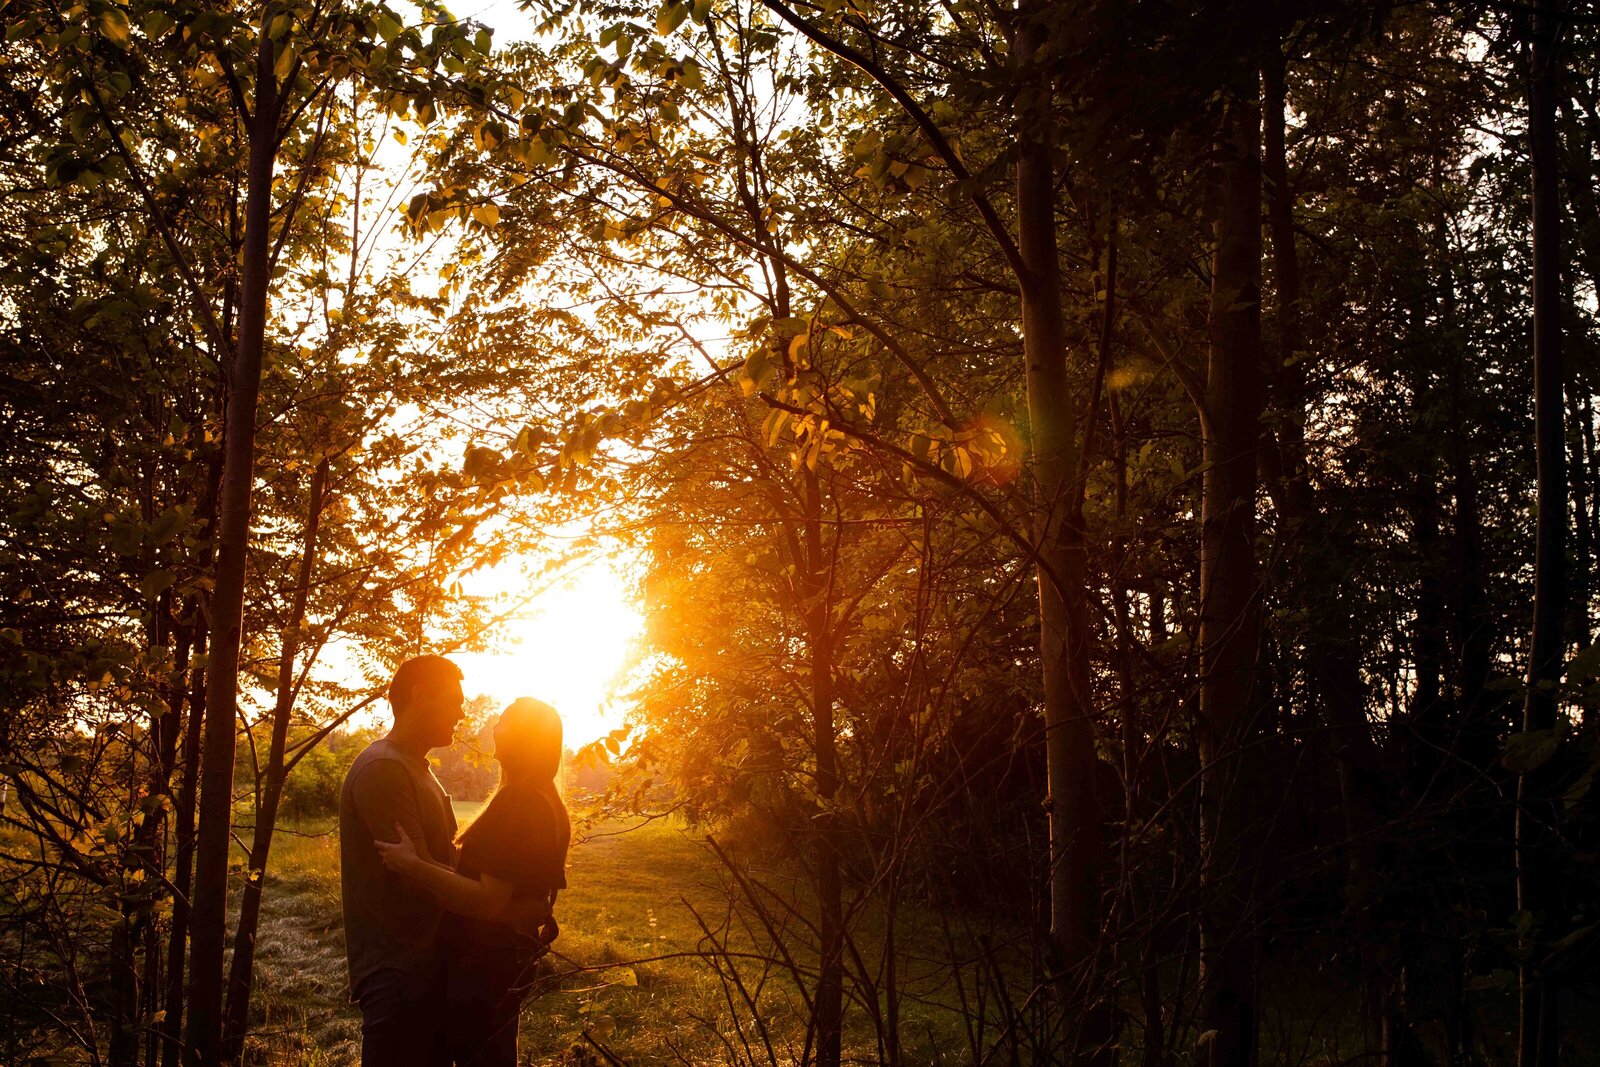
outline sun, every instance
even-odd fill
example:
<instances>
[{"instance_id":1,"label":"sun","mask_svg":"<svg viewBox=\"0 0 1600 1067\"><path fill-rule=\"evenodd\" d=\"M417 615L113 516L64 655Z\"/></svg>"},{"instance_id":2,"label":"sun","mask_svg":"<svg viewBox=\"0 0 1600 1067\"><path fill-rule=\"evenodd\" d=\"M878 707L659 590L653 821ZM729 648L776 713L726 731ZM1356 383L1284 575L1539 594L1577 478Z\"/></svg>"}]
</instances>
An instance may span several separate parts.
<instances>
[{"instance_id":1,"label":"sun","mask_svg":"<svg viewBox=\"0 0 1600 1067\"><path fill-rule=\"evenodd\" d=\"M613 698L612 691L628 661L630 649L644 626L615 559L598 555L573 569L531 602L526 610L505 622L502 647L491 653L464 653L451 656L465 672L464 689L469 697L487 695L498 709L520 696L531 696L552 704L562 715L566 747L576 749L622 726L627 708Z\"/></svg>"}]
</instances>

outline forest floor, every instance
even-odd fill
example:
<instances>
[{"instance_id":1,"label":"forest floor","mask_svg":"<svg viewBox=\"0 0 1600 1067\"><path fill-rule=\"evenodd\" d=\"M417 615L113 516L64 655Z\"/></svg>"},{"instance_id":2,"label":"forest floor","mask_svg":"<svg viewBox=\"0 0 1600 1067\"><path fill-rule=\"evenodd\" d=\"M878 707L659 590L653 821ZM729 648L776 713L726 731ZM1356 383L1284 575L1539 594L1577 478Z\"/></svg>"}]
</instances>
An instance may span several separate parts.
<instances>
[{"instance_id":1,"label":"forest floor","mask_svg":"<svg viewBox=\"0 0 1600 1067\"><path fill-rule=\"evenodd\" d=\"M557 903L562 932L549 963L563 975L529 999L522 1014L521 1051L531 1062L586 1062L596 1053L584 1033L624 1057L650 1049L649 1061L661 1059L672 1042L704 1046L714 1034L696 1034L686 1015L714 1011L722 996L714 976L697 958L658 958L694 952L701 936L685 900L710 918L726 912L726 896L716 877L715 860L688 832L663 820L632 829L612 827L572 848L568 889ZM275 1065L355 1064L359 1046L359 1014L348 1000L340 908L337 834L327 825L309 824L275 841L258 944L258 1002L252 1061ZM457 802L457 817L465 823L478 805ZM692 1060L712 1051L703 1047L683 1049Z\"/></svg>"},{"instance_id":2,"label":"forest floor","mask_svg":"<svg viewBox=\"0 0 1600 1067\"><path fill-rule=\"evenodd\" d=\"M738 1041L721 980L697 951L705 942L695 912L715 931L726 921L730 906L718 863L701 836L666 819L636 827L606 826L573 846L569 862L569 883L556 908L562 931L549 961L555 973L524 1005L520 1043L523 1063L572 1065L605 1063L597 1044L628 1064L724 1061L724 1040ZM275 841L258 941L256 1016L248 1061L274 1067L355 1064L359 1055L359 1015L348 1001L339 894L338 840L330 825L306 823ZM798 1060L802 1009L790 983L769 976L761 985L762 1018L780 1052L788 1042ZM939 1004L955 994L947 990L908 1011L919 1045L946 1046L965 1043L954 1003ZM477 805L457 802L457 817L465 822Z\"/></svg>"}]
</instances>

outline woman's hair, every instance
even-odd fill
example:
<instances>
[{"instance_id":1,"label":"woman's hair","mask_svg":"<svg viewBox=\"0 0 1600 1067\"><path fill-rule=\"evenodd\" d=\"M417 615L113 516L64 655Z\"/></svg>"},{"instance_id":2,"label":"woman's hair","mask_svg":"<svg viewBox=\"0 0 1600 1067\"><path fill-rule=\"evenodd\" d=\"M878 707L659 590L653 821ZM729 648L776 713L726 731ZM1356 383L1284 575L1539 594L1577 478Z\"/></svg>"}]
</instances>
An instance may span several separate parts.
<instances>
[{"instance_id":1,"label":"woman's hair","mask_svg":"<svg viewBox=\"0 0 1600 1067\"><path fill-rule=\"evenodd\" d=\"M513 808L532 802L542 807L548 802L562 829L562 851L564 855L568 821L566 809L554 782L563 751L563 730L559 714L550 704L528 697L517 699L502 712L500 729L497 735L495 756L502 769L500 782L474 820L458 832L457 841L462 842L467 834L495 804L511 804ZM541 794L544 800L534 799Z\"/></svg>"},{"instance_id":2,"label":"woman's hair","mask_svg":"<svg viewBox=\"0 0 1600 1067\"><path fill-rule=\"evenodd\" d=\"M506 708L501 717L501 732L497 740L495 757L502 765L503 783L527 779L540 782L553 780L559 768L563 743L562 723L558 712L550 704L528 697L520 697Z\"/></svg>"}]
</instances>

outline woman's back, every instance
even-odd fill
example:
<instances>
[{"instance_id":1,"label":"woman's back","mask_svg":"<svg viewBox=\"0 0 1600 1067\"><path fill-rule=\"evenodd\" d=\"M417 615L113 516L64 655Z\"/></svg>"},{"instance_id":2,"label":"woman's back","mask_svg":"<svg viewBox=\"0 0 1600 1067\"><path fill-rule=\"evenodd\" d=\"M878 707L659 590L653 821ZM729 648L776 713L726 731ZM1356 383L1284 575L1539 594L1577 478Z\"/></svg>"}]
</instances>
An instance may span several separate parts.
<instances>
[{"instance_id":1,"label":"woman's back","mask_svg":"<svg viewBox=\"0 0 1600 1067\"><path fill-rule=\"evenodd\" d=\"M486 873L512 882L518 893L549 892L566 888L565 866L571 830L565 807L552 783L509 782L496 791L483 810L458 837L457 870L472 879Z\"/></svg>"},{"instance_id":2,"label":"woman's back","mask_svg":"<svg viewBox=\"0 0 1600 1067\"><path fill-rule=\"evenodd\" d=\"M533 979L532 966L545 949L531 931L550 910L556 892L566 887L565 866L571 830L564 805L551 784L509 783L498 790L480 814L460 836L456 869L462 876L475 879L486 874L509 881L514 887L507 914L533 918L513 924L453 915L443 937L451 1000L497 999L508 988L523 988Z\"/></svg>"}]
</instances>

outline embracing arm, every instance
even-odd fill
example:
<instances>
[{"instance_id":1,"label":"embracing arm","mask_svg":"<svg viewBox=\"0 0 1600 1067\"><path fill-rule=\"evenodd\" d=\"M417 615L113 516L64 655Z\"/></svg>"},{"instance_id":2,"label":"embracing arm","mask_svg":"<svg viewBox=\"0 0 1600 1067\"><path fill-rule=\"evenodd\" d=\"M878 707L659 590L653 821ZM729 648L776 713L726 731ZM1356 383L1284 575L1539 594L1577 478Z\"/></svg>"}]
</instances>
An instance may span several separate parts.
<instances>
[{"instance_id":1,"label":"embracing arm","mask_svg":"<svg viewBox=\"0 0 1600 1067\"><path fill-rule=\"evenodd\" d=\"M385 866L436 898L447 910L470 917L487 920L501 919L512 897L513 883L486 873L476 880L467 878L448 867L438 863L419 853L413 840L405 828L397 823L395 828L399 836L398 843L375 842Z\"/></svg>"}]
</instances>

